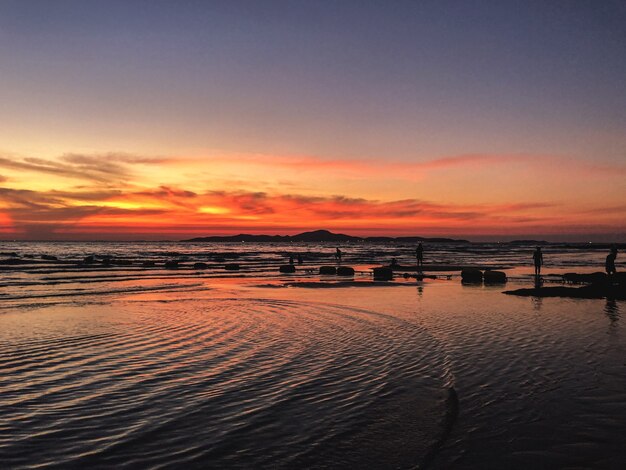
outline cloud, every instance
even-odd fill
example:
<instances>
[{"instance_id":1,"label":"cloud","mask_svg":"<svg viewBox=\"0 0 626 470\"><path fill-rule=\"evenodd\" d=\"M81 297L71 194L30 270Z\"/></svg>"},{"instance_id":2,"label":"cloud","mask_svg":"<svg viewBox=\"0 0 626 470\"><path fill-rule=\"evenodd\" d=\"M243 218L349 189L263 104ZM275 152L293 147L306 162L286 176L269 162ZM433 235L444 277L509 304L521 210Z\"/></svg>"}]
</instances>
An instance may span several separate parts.
<instances>
[{"instance_id":1,"label":"cloud","mask_svg":"<svg viewBox=\"0 0 626 470\"><path fill-rule=\"evenodd\" d=\"M245 226L269 226L283 230L290 227L303 226L311 229L333 225L360 228L415 226L415 234L429 227L456 228L472 225L492 226L505 224L515 226L542 221L543 214L535 214L536 211L554 210L549 203L516 203L489 205L446 204L416 199L406 199L385 201L336 195L331 196L245 191L214 190L200 193L176 187L160 186L133 191L92 189L82 187L66 190L37 191L22 189L0 188L0 201L4 210L10 217L16 230L31 238L51 237L56 233L93 233L93 227L109 227L109 232L123 230L130 236L138 231L155 233L187 230L191 233L218 228L228 231L236 231Z\"/></svg>"},{"instance_id":2,"label":"cloud","mask_svg":"<svg viewBox=\"0 0 626 470\"><path fill-rule=\"evenodd\" d=\"M129 180L134 173L133 167L140 165L152 165L170 163L172 159L136 156L123 153L108 153L91 155L72 153L67 153L56 159L45 159L34 157L19 158L4 156L0 157L0 168L48 174L100 183L109 183Z\"/></svg>"},{"instance_id":3,"label":"cloud","mask_svg":"<svg viewBox=\"0 0 626 470\"><path fill-rule=\"evenodd\" d=\"M626 165L614 163L593 163L560 155L514 153L504 154L468 153L460 155L445 156L417 161L399 160L387 155L374 159L336 159L302 155L287 156L283 155L247 154L224 157L215 157L205 160L211 163L260 166L295 171L301 177L309 173L326 174L348 178L378 177L382 174L389 177L411 180L421 179L430 172L465 168L474 170L505 165L521 165L533 170L548 170L552 172L591 176L617 176L626 174Z\"/></svg>"}]
</instances>

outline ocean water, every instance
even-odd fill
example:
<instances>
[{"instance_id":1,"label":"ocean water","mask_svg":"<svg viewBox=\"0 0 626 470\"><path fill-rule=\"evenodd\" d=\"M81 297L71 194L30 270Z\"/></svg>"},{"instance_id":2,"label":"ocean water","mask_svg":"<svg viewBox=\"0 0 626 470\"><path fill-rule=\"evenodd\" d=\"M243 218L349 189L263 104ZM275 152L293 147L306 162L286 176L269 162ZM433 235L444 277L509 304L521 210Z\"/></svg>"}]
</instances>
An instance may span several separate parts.
<instances>
[{"instance_id":1,"label":"ocean water","mask_svg":"<svg viewBox=\"0 0 626 470\"><path fill-rule=\"evenodd\" d=\"M414 247L407 245L341 245L345 264L356 267L355 283L330 289L337 278L317 275L318 266L333 263L334 245L127 243L3 243L0 258L20 260L0 265L0 462L4 468L504 468L623 468L626 456L622 441L626 423L626 340L623 324L624 301L517 297L501 294L506 289L529 285L532 246L486 244L426 246L426 265L480 265L506 268L510 280L507 286L462 286L457 271L433 271L437 278L418 282L400 277L383 287L371 284L370 267L396 258L400 264L411 264ZM561 273L602 271L606 249L563 245L545 246L545 282L559 283ZM277 273L290 254L301 254L305 262L293 276ZM84 256L111 255L120 264L82 263ZM179 269L164 269L164 260L180 259ZM240 263L240 271L224 271L225 263ZM192 269L195 262L207 263L207 269ZM56 256L57 260L41 260L41 254Z\"/></svg>"}]
</instances>

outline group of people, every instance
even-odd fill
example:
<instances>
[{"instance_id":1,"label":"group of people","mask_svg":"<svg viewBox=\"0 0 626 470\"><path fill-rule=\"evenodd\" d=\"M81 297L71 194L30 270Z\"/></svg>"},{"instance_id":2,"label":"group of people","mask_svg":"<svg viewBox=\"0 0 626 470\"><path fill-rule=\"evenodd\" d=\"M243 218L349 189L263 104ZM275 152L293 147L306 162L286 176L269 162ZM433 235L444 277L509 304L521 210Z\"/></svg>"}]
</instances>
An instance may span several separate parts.
<instances>
[{"instance_id":1,"label":"group of people","mask_svg":"<svg viewBox=\"0 0 626 470\"><path fill-rule=\"evenodd\" d=\"M607 274L611 275L616 273L615 261L617 256L618 251L617 247L612 247L609 254L606 258L605 267ZM535 276L540 276L541 272L541 268L544 264L543 253L540 246L537 246L533 254L533 260L535 272ZM415 250L416 263L419 268L423 267L423 257L424 249L421 241L417 246ZM335 259L338 263L341 263L343 252L337 247L334 255ZM297 261L299 265L303 264L302 256L298 253L297 257ZM294 257L292 254L289 259L289 263L293 265L294 263ZM396 265L398 261L394 258L391 265Z\"/></svg>"},{"instance_id":2,"label":"group of people","mask_svg":"<svg viewBox=\"0 0 626 470\"><path fill-rule=\"evenodd\" d=\"M612 275L616 273L616 269L615 262L617 256L618 250L615 246L611 248L609 255L606 256L605 268L607 275ZM541 268L544 262L541 247L537 246L533 254L533 259L535 270L535 276L540 276Z\"/></svg>"}]
</instances>

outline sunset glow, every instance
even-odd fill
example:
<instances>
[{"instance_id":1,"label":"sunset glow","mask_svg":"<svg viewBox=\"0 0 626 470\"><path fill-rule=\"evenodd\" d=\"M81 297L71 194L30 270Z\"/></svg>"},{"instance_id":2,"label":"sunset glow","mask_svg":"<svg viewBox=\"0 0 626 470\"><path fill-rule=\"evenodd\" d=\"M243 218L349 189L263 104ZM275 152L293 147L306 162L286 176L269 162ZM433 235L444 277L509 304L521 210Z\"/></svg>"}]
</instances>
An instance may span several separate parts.
<instances>
[{"instance_id":1,"label":"sunset glow","mask_svg":"<svg viewBox=\"0 0 626 470\"><path fill-rule=\"evenodd\" d=\"M162 4L139 16L139 3L111 2L103 11L72 2L30 2L31 15L18 15L19 1L0 5L0 55L4 64L0 94L0 237L7 239L173 239L212 234L261 233L285 234L321 228L358 235L451 235L479 240L542 236L557 240L624 240L626 229L626 150L623 33L590 20L567 39L549 21L579 25L584 12L563 12L546 6L540 21L505 10L490 12L507 27L466 20L463 6L435 28L433 8L402 2L393 15L381 6L364 8L358 14L363 25L342 29L353 13L343 6L275 9L275 21L267 22L260 5L224 2L208 8ZM515 43L515 32L533 30L539 42ZM512 46L517 46L515 62L508 58ZM442 55L456 46L464 51Z\"/></svg>"}]
</instances>

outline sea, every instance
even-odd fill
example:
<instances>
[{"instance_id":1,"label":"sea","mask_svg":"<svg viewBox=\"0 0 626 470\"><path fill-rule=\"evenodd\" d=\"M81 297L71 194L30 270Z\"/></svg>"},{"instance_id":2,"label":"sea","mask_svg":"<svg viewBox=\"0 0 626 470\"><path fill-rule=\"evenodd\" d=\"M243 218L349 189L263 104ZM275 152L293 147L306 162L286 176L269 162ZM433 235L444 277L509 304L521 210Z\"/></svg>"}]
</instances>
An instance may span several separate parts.
<instances>
[{"instance_id":1,"label":"sea","mask_svg":"<svg viewBox=\"0 0 626 470\"><path fill-rule=\"evenodd\" d=\"M503 294L505 290L534 286L532 255L536 243L424 243L424 279L414 279L415 245L399 243L355 243L1 242L0 247L0 467L10 469L54 468L379 469L624 468L626 461L626 359L625 302L617 300L522 297ZM542 244L545 263L542 274L543 285L563 285L563 274L603 271L608 248L602 244ZM467 265L505 271L509 282L498 285L461 283L460 270ZM386 282L373 281L372 268L393 262L408 269ZM355 268L354 276L319 275L320 266L337 266L335 248L342 250L341 265ZM279 272L293 258L295 273ZM618 255L617 271L626 267Z\"/></svg>"}]
</instances>

